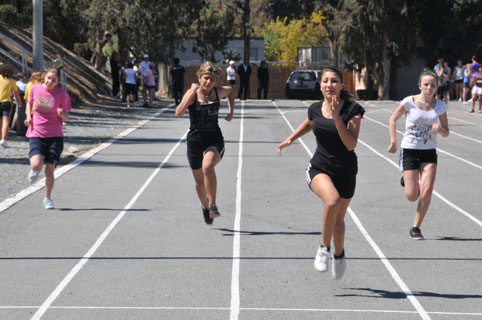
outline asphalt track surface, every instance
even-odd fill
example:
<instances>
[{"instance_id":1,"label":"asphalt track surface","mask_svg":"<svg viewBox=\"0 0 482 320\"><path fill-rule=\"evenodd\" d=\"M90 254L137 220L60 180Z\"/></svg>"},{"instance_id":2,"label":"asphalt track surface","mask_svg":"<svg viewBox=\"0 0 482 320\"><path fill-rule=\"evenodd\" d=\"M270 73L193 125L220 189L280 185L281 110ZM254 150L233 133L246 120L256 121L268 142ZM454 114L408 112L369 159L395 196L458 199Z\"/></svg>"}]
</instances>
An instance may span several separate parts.
<instances>
[{"instance_id":1,"label":"asphalt track surface","mask_svg":"<svg viewBox=\"0 0 482 320\"><path fill-rule=\"evenodd\" d=\"M218 180L218 206L222 215L211 227L204 224L186 156L185 136L189 123L188 117L174 118L173 108L167 109L88 154L69 166L58 169L53 198L56 210L46 211L41 206L43 196L42 181L24 191L21 197L0 215L0 319L394 319L482 319L482 211L480 207L480 192L482 172L482 116L468 113L462 104L450 103L448 112L451 135L447 138L439 137L439 165L432 204L421 228L426 240L416 242L408 237L416 205L407 201L399 183L398 154L388 154L388 119L397 102L362 102L366 110L356 151L359 161L357 189L346 217L346 240L347 270L343 279L334 281L330 272L322 274L313 269L313 258L320 240L322 203L306 186L304 171L315 146L313 134L307 134L278 156L275 149L306 116L308 102L294 100L260 101L237 103L233 122L220 121L227 144L225 157L216 168ZM397 127L403 131L403 117Z\"/></svg>"}]
</instances>

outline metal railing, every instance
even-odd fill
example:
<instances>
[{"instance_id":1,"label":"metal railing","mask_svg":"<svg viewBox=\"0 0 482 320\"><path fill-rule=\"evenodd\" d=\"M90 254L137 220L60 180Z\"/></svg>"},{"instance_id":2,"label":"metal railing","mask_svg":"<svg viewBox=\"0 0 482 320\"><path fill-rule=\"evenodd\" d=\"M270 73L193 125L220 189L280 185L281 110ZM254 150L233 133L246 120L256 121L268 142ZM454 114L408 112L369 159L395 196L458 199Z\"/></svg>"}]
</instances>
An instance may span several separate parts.
<instances>
[{"instance_id":1,"label":"metal railing","mask_svg":"<svg viewBox=\"0 0 482 320\"><path fill-rule=\"evenodd\" d=\"M8 42L12 45L14 46L21 51L21 61L20 61L15 57L6 51L0 48L0 53L22 67L22 71L31 73L34 70L29 66L28 65L28 56L33 57L33 56L32 52L26 49L10 38L2 33L0 33L0 38Z\"/></svg>"}]
</instances>

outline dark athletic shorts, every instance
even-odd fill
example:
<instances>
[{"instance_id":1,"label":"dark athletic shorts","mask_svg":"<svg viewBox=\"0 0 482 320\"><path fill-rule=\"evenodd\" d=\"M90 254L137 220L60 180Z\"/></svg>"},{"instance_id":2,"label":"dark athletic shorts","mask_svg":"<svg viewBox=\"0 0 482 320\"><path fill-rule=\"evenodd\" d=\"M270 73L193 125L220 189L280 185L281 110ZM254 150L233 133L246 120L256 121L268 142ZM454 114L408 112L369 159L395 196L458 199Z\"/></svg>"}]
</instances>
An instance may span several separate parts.
<instances>
[{"instance_id":1,"label":"dark athletic shorts","mask_svg":"<svg viewBox=\"0 0 482 320\"><path fill-rule=\"evenodd\" d=\"M136 86L137 85L133 84L126 83L125 86L126 95L133 94L135 94L135 90Z\"/></svg>"},{"instance_id":2,"label":"dark athletic shorts","mask_svg":"<svg viewBox=\"0 0 482 320\"><path fill-rule=\"evenodd\" d=\"M213 146L219 153L222 160L224 154L225 148L225 141L211 142L198 142L194 143L187 141L187 154L189 165L192 170L197 170L202 168L202 163L205 150Z\"/></svg>"},{"instance_id":3,"label":"dark athletic shorts","mask_svg":"<svg viewBox=\"0 0 482 320\"><path fill-rule=\"evenodd\" d=\"M236 81L234 80L228 80L228 84L231 85L235 85Z\"/></svg>"},{"instance_id":4,"label":"dark athletic shorts","mask_svg":"<svg viewBox=\"0 0 482 320\"><path fill-rule=\"evenodd\" d=\"M464 88L470 88L470 83L468 82L464 82L463 84Z\"/></svg>"},{"instance_id":5,"label":"dark athletic shorts","mask_svg":"<svg viewBox=\"0 0 482 320\"><path fill-rule=\"evenodd\" d=\"M401 149L400 154L400 171L411 170L419 170L422 163L433 163L437 164L437 156L436 149L423 150L413 149Z\"/></svg>"},{"instance_id":6,"label":"dark athletic shorts","mask_svg":"<svg viewBox=\"0 0 482 320\"><path fill-rule=\"evenodd\" d=\"M455 80L455 82L456 84L464 82L463 81L463 79L458 79L460 80Z\"/></svg>"},{"instance_id":7,"label":"dark athletic shorts","mask_svg":"<svg viewBox=\"0 0 482 320\"><path fill-rule=\"evenodd\" d=\"M347 199L351 199L354 195L356 184L356 175L350 176L338 176L328 173L321 169L313 166L310 162L306 170L306 180L309 186L310 186L312 179L317 175L322 173L328 175L332 181L341 198Z\"/></svg>"},{"instance_id":8,"label":"dark athletic shorts","mask_svg":"<svg viewBox=\"0 0 482 320\"><path fill-rule=\"evenodd\" d=\"M39 154L43 156L44 163L54 164L56 167L60 161L60 157L63 150L63 144L64 140L63 137L39 138L34 137L30 139L30 147L29 158L35 155Z\"/></svg>"},{"instance_id":9,"label":"dark athletic shorts","mask_svg":"<svg viewBox=\"0 0 482 320\"><path fill-rule=\"evenodd\" d=\"M439 86L437 90L437 94L440 95L444 95L442 94L448 93L448 86Z\"/></svg>"},{"instance_id":10,"label":"dark athletic shorts","mask_svg":"<svg viewBox=\"0 0 482 320\"><path fill-rule=\"evenodd\" d=\"M1 102L0 104L0 108L1 116L4 117L8 117L12 115L10 114L12 110L12 105L11 103L7 101L8 102Z\"/></svg>"}]
</instances>

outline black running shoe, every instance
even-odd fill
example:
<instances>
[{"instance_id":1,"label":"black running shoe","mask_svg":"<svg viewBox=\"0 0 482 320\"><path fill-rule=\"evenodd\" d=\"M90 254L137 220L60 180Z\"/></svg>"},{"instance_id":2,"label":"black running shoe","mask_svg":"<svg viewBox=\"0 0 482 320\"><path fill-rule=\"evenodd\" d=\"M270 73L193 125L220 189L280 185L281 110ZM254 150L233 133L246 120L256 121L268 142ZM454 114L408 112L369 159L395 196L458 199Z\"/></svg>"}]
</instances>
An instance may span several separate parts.
<instances>
[{"instance_id":1,"label":"black running shoe","mask_svg":"<svg viewBox=\"0 0 482 320\"><path fill-rule=\"evenodd\" d=\"M208 208L206 208L202 207L203 212L204 222L209 225L211 225L213 221L214 220L210 218L210 213Z\"/></svg>"},{"instance_id":2,"label":"black running shoe","mask_svg":"<svg viewBox=\"0 0 482 320\"><path fill-rule=\"evenodd\" d=\"M422 240L424 239L422 234L420 228L416 227L412 227L410 230L410 235L411 239L418 240Z\"/></svg>"},{"instance_id":3,"label":"black running shoe","mask_svg":"<svg viewBox=\"0 0 482 320\"><path fill-rule=\"evenodd\" d=\"M402 176L400 180L400 183L403 188L405 185L404 181L404 177Z\"/></svg>"}]
</instances>

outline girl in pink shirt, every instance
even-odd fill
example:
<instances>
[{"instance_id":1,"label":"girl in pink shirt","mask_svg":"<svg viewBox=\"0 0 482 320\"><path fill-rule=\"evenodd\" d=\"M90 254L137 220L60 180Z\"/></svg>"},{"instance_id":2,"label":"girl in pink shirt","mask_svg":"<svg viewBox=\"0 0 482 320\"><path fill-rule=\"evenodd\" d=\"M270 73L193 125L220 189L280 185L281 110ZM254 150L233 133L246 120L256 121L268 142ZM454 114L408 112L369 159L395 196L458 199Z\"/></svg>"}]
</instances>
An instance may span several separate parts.
<instances>
[{"instance_id":1,"label":"girl in pink shirt","mask_svg":"<svg viewBox=\"0 0 482 320\"><path fill-rule=\"evenodd\" d=\"M51 199L51 194L54 183L54 170L59 162L63 147L63 139L62 122L68 120L71 103L70 98L66 91L62 89L58 86L59 79L57 68L52 68L45 71L43 83L32 86L27 103L25 124L28 128L26 136L30 138L30 149L29 156L31 169L28 176L28 180L32 183L35 182L45 161L45 197L43 201L43 205L45 209L53 209L53 203ZM32 115L32 106L36 107Z\"/></svg>"}]
</instances>

